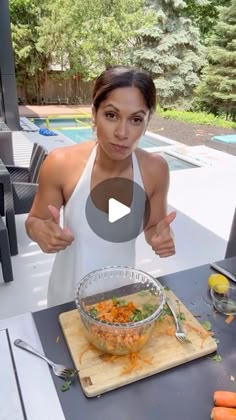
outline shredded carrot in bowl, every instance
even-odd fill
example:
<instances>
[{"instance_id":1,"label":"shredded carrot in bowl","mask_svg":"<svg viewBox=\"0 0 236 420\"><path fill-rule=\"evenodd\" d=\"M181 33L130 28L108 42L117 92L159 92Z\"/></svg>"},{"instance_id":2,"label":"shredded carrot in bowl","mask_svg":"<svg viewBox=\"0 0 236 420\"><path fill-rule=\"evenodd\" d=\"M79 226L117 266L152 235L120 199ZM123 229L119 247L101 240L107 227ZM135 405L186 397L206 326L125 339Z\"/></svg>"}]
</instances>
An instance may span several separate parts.
<instances>
[{"instance_id":1,"label":"shredded carrot in bowl","mask_svg":"<svg viewBox=\"0 0 236 420\"><path fill-rule=\"evenodd\" d=\"M84 305L84 309L87 314L96 321L96 320L101 322L98 324L83 317L83 322L85 329L85 333L89 341L96 347L105 352L118 355L122 355L138 351L142 348L149 338L151 332L154 325L153 321L148 322L144 325L140 325L139 321L147 319L151 314L155 312L157 308L157 304L144 302L137 304L132 300L120 299L113 297L112 299L104 300L92 305ZM124 328L119 328L120 323ZM114 324L113 328L111 325Z\"/></svg>"},{"instance_id":2,"label":"shredded carrot in bowl","mask_svg":"<svg viewBox=\"0 0 236 420\"><path fill-rule=\"evenodd\" d=\"M136 322L146 318L152 314L156 310L155 306L147 303L143 305L143 311L135 305L133 301L127 301L124 299L111 298L111 299L99 302L94 305L92 305L85 307L86 311L94 318L99 319L97 320L113 323L125 323Z\"/></svg>"}]
</instances>

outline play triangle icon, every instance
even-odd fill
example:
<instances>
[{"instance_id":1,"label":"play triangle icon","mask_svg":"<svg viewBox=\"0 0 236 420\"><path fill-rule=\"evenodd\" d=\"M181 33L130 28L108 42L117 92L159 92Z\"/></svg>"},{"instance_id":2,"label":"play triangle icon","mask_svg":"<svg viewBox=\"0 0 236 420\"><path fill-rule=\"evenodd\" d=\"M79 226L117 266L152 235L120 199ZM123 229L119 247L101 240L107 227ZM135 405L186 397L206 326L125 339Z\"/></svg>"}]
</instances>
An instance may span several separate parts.
<instances>
[{"instance_id":1,"label":"play triangle icon","mask_svg":"<svg viewBox=\"0 0 236 420\"><path fill-rule=\"evenodd\" d=\"M110 223L113 223L127 215L131 212L131 209L127 206L123 204L117 200L113 198L110 198L109 200L108 213L108 219Z\"/></svg>"}]
</instances>

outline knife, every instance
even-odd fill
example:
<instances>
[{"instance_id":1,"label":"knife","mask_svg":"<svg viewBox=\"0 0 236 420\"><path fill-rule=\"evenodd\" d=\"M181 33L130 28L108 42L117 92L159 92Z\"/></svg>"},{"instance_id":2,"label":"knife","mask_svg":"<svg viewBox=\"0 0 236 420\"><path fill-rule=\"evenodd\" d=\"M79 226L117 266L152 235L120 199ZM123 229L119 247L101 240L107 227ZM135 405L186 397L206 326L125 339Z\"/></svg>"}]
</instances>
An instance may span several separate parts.
<instances>
[{"instance_id":1,"label":"knife","mask_svg":"<svg viewBox=\"0 0 236 420\"><path fill-rule=\"evenodd\" d=\"M235 282L236 282L236 276L227 270L228 269L223 268L217 264L215 263L211 263L210 266L215 270L229 278L231 280Z\"/></svg>"}]
</instances>

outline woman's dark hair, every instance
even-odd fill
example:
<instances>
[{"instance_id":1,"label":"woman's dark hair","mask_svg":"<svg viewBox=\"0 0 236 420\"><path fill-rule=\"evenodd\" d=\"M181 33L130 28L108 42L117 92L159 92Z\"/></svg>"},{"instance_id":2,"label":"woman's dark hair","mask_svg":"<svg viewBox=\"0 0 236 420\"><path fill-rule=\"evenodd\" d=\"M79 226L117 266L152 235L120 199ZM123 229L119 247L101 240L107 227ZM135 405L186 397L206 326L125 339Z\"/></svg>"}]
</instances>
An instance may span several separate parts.
<instances>
[{"instance_id":1,"label":"woman's dark hair","mask_svg":"<svg viewBox=\"0 0 236 420\"><path fill-rule=\"evenodd\" d=\"M122 66L116 66L108 69L102 72L101 74L96 80L93 92L93 106L97 112L101 102L106 99L107 95L115 89L125 87L135 87L139 89L142 94L147 107L151 113L155 110L156 106L156 89L153 81L150 75L144 70L130 67Z\"/></svg>"}]
</instances>

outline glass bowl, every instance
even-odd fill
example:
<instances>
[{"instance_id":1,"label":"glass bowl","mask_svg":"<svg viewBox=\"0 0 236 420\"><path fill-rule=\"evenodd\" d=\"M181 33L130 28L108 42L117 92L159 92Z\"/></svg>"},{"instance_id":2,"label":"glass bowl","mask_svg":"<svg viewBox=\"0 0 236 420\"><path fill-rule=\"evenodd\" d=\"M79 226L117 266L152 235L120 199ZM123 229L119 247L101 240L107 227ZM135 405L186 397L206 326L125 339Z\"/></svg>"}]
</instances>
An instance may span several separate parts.
<instances>
[{"instance_id":1,"label":"glass bowl","mask_svg":"<svg viewBox=\"0 0 236 420\"><path fill-rule=\"evenodd\" d=\"M233 285L233 284L228 287L226 292L224 293L219 293L213 288L210 289L210 293L212 298L213 304L216 310L227 315L235 315L236 313L236 285Z\"/></svg>"},{"instance_id":2,"label":"glass bowl","mask_svg":"<svg viewBox=\"0 0 236 420\"><path fill-rule=\"evenodd\" d=\"M90 273L83 278L78 284L76 289L75 302L80 314L86 338L97 348L103 352L118 355L124 355L138 351L147 343L156 320L161 313L165 302L165 294L162 285L154 278L145 272L127 267L117 266L105 267ZM133 304L135 308L127 323L126 319L121 322L111 322L110 318L113 311L120 316L120 313L128 311ZM110 309L110 312L99 312L96 308L105 307Z\"/></svg>"}]
</instances>

